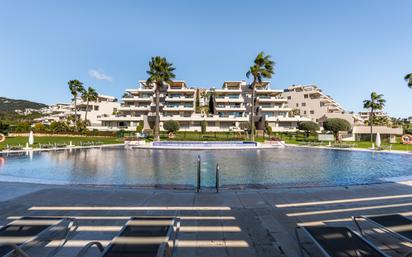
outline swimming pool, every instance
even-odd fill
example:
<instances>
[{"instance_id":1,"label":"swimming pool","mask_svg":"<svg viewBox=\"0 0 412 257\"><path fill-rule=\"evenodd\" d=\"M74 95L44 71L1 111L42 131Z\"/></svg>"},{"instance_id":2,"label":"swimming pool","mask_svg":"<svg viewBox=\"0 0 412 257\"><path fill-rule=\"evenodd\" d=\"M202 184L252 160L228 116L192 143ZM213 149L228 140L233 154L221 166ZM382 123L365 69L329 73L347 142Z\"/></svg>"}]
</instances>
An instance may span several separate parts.
<instances>
[{"instance_id":1,"label":"swimming pool","mask_svg":"<svg viewBox=\"0 0 412 257\"><path fill-rule=\"evenodd\" d=\"M0 164L0 181L17 181L62 184L87 184L141 186L160 186L193 187L196 179L197 155L201 156L201 164L202 186L209 187L215 186L215 165L220 164L221 186L229 186L244 185L262 187L300 185L349 185L381 182L394 177L405 177L412 176L412 155L337 150L290 147L283 149L271 149L247 151L237 150L218 151L210 150L166 150L132 149L128 150L121 147L113 147L98 149L82 149L31 153L31 155L2 155L3 160Z\"/></svg>"}]
</instances>

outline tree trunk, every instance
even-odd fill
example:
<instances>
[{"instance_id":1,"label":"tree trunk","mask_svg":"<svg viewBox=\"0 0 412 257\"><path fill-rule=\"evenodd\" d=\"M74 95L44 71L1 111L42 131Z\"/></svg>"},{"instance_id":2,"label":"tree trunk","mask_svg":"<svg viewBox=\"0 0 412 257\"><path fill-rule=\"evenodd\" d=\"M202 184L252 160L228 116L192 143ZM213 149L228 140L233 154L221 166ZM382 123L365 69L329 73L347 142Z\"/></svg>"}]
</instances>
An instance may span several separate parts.
<instances>
[{"instance_id":1,"label":"tree trunk","mask_svg":"<svg viewBox=\"0 0 412 257\"><path fill-rule=\"evenodd\" d=\"M160 129L160 94L160 90L159 85L156 85L156 91L155 89L156 99L156 117L155 121L154 136L154 141L160 141L159 131Z\"/></svg>"},{"instance_id":2,"label":"tree trunk","mask_svg":"<svg viewBox=\"0 0 412 257\"><path fill-rule=\"evenodd\" d=\"M88 99L86 105L85 119L86 125L87 123L87 117L89 104L89 100Z\"/></svg>"},{"instance_id":3,"label":"tree trunk","mask_svg":"<svg viewBox=\"0 0 412 257\"><path fill-rule=\"evenodd\" d=\"M370 118L370 141L372 145L373 142L373 118L374 112L373 107L371 107Z\"/></svg>"},{"instance_id":4,"label":"tree trunk","mask_svg":"<svg viewBox=\"0 0 412 257\"><path fill-rule=\"evenodd\" d=\"M74 103L75 115L74 119L76 131L78 130L77 123L77 96L74 96Z\"/></svg>"},{"instance_id":5,"label":"tree trunk","mask_svg":"<svg viewBox=\"0 0 412 257\"><path fill-rule=\"evenodd\" d=\"M251 104L250 119L251 137L251 141L255 141L255 131L254 113L255 105L254 101L255 95L255 87L256 79L254 78L251 88L252 89Z\"/></svg>"}]
</instances>

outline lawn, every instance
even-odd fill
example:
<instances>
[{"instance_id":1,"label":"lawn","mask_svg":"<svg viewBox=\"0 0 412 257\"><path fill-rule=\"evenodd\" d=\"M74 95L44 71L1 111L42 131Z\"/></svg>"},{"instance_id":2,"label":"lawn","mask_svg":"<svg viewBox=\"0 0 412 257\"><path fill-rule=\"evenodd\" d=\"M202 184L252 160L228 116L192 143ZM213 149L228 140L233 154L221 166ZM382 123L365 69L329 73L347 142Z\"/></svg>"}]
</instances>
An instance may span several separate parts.
<instances>
[{"instance_id":1,"label":"lawn","mask_svg":"<svg viewBox=\"0 0 412 257\"><path fill-rule=\"evenodd\" d=\"M52 137L35 137L34 141L35 143L32 147L39 147L39 144L66 144L68 145L71 141L73 145L80 145L80 143L95 142L99 142L105 144L110 144L123 143L123 139L119 138L111 137L63 137L55 136L57 137L50 136ZM17 145L25 146L28 141L28 137L8 137L4 142L0 143L0 148L5 148L7 145L12 146L19 146Z\"/></svg>"},{"instance_id":2,"label":"lawn","mask_svg":"<svg viewBox=\"0 0 412 257\"><path fill-rule=\"evenodd\" d=\"M203 133L197 132L189 132L179 131L178 133L177 131L175 138L169 139L167 133L163 132L160 134L161 140L185 141L247 141L249 140L245 135L244 133L232 132L208 132L201 134ZM262 142L265 140L261 137L256 137L256 141L258 142Z\"/></svg>"}]
</instances>

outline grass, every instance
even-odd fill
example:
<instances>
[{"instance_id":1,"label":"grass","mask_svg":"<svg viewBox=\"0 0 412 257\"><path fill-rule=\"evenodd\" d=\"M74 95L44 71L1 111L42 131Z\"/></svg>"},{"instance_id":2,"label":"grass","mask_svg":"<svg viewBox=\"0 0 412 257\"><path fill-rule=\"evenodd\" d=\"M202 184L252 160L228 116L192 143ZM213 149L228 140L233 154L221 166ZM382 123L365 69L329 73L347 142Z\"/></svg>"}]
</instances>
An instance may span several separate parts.
<instances>
[{"instance_id":1,"label":"grass","mask_svg":"<svg viewBox=\"0 0 412 257\"><path fill-rule=\"evenodd\" d=\"M73 145L80 145L80 143L95 142L93 143L99 142L105 144L110 144L123 143L123 139L112 137L60 137L56 136L56 137L50 136L52 137L35 137L35 143L32 147L36 148L40 146L40 144L69 144L71 140ZM12 146L16 146L20 145L24 147L28 141L28 137L7 137L5 141L0 144L0 149L6 147L7 145Z\"/></svg>"},{"instance_id":2,"label":"grass","mask_svg":"<svg viewBox=\"0 0 412 257\"><path fill-rule=\"evenodd\" d=\"M169 139L167 133L162 132L160 136L161 140L176 141L247 141L249 140L245 135L244 133L230 132L207 132L203 134L199 132L188 132L180 131L176 133L175 138ZM259 142L263 142L264 138L260 137L256 137L256 141Z\"/></svg>"},{"instance_id":3,"label":"grass","mask_svg":"<svg viewBox=\"0 0 412 257\"><path fill-rule=\"evenodd\" d=\"M382 142L381 147L385 149L385 148L389 149L391 146L391 150L406 151L412 151L412 145L403 145L405 144L397 143L391 144L387 142ZM296 139L295 137L291 137L283 138L287 144L300 144L303 142L311 142L316 141L316 138L312 136L307 139L306 140L301 138ZM367 149L368 149L372 147L372 145L370 141L356 141L354 142L344 142L343 144L354 144L357 146L354 148ZM322 145L328 145L328 142L322 142Z\"/></svg>"}]
</instances>

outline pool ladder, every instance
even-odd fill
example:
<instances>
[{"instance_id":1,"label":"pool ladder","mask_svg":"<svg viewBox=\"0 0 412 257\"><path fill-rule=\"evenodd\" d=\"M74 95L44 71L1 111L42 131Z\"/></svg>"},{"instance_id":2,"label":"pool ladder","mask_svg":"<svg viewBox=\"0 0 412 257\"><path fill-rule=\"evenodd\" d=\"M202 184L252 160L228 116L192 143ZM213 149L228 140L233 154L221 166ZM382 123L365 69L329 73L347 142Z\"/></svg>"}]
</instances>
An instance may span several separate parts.
<instances>
[{"instance_id":1,"label":"pool ladder","mask_svg":"<svg viewBox=\"0 0 412 257\"><path fill-rule=\"evenodd\" d=\"M196 192L199 193L201 189L201 160L200 155L198 155L197 166L197 181ZM220 182L220 174L219 176L220 171L220 167L218 163L216 164L215 175L215 189L217 193L219 192Z\"/></svg>"}]
</instances>

